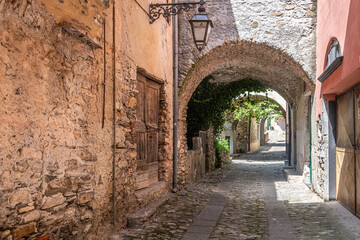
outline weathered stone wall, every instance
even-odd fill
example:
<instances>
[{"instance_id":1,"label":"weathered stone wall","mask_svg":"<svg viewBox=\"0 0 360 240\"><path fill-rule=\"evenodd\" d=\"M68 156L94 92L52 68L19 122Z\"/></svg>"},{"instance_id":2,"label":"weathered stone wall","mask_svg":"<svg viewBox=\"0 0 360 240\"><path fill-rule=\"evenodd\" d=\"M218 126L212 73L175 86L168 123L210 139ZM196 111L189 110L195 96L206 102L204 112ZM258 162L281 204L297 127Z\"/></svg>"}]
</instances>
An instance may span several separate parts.
<instances>
[{"instance_id":1,"label":"weathered stone wall","mask_svg":"<svg viewBox=\"0 0 360 240\"><path fill-rule=\"evenodd\" d=\"M136 81L137 71L145 72L150 76L162 81L161 96L159 150L160 171L159 177L170 190L172 176L171 167L172 79L172 65L171 26L165 21L141 33L140 29L134 28L130 31L122 25L125 19L138 16L138 24L148 24L148 17L134 1L117 1L117 12L115 72L116 142L113 142L113 92L112 11L107 2L94 4L99 7L94 11L91 1L14 1L0 0L0 181L0 233L4 239L20 239L24 236L39 237L43 239L102 239L111 233L113 213L113 186L115 186L115 219L117 228L125 226L127 215L140 207L135 197L136 145L134 129L136 102ZM115 159L115 185L113 185L113 151L114 147L116 152ZM127 45L128 38L139 38L143 41L136 41L136 45ZM146 41L149 31L159 36ZM152 45L151 52L143 51L143 45ZM106 34L104 39L103 20L106 20ZM78 9L88 8L89 12L79 13ZM159 64L152 60L154 56L160 60ZM104 124L103 128L103 103L105 107ZM106 41L106 52L104 55L104 41Z\"/></svg>"},{"instance_id":2,"label":"weathered stone wall","mask_svg":"<svg viewBox=\"0 0 360 240\"><path fill-rule=\"evenodd\" d=\"M240 121L236 123L235 130L235 153L245 153L249 151L249 136L250 138L250 151L254 151L258 149L260 146L260 139L258 135L258 125L255 119L251 119L251 126L250 137L249 134L249 121L247 120Z\"/></svg>"},{"instance_id":3,"label":"weathered stone wall","mask_svg":"<svg viewBox=\"0 0 360 240\"><path fill-rule=\"evenodd\" d=\"M304 94L298 94L296 107L294 110L296 115L295 119L296 133L296 145L297 149L295 166L299 173L304 173L304 169L308 175L310 164L310 124L311 110L309 105L310 101L309 93L305 95L307 89L301 88L300 92Z\"/></svg>"},{"instance_id":4,"label":"weathered stone wall","mask_svg":"<svg viewBox=\"0 0 360 240\"><path fill-rule=\"evenodd\" d=\"M245 121L238 121L235 127L235 153L239 154L240 153L244 153L248 152L249 148L249 132L248 130L249 124L247 120L243 120Z\"/></svg>"},{"instance_id":5,"label":"weathered stone wall","mask_svg":"<svg viewBox=\"0 0 360 240\"><path fill-rule=\"evenodd\" d=\"M40 5L34 1L26 7L24 14L17 14L22 9L6 1L0 14L0 41L1 111L1 143L0 147L1 171L0 231L8 232L15 240L29 234L33 236L48 236L52 239L65 238L75 238L82 239L109 231L109 221L111 214L110 202L111 192L111 124L106 124L105 128L101 129L102 91L103 53L57 25L55 19ZM111 104L109 99L105 102L110 115ZM112 92L109 84L108 92ZM109 120L111 115L106 116Z\"/></svg>"},{"instance_id":6,"label":"weathered stone wall","mask_svg":"<svg viewBox=\"0 0 360 240\"><path fill-rule=\"evenodd\" d=\"M317 144L314 147L314 152L313 157L314 155L313 164L313 184L314 190L321 196L325 195L324 194L325 186L324 187L325 181L325 166L327 147L328 147L327 142L327 138L328 137L323 134L323 130L322 121L320 117L316 122L317 129L316 130L317 134L317 138L315 140Z\"/></svg>"},{"instance_id":7,"label":"weathered stone wall","mask_svg":"<svg viewBox=\"0 0 360 240\"><path fill-rule=\"evenodd\" d=\"M206 131L206 137L207 135L206 142L206 172L209 172L215 170L215 163L216 159L215 152L214 141L215 137L214 136L214 132L213 128L211 128Z\"/></svg>"},{"instance_id":8,"label":"weathered stone wall","mask_svg":"<svg viewBox=\"0 0 360 240\"><path fill-rule=\"evenodd\" d=\"M206 8L207 12L214 23L214 27L209 40L208 45L200 54L192 42L192 37L187 19L192 13L185 13L181 19L180 26L181 33L180 38L181 57L180 62L180 73L183 80L192 66L202 56L207 54L212 49L222 45L227 42L232 42L240 40L256 43L264 43L269 46L279 49L291 56L295 61L299 63L312 80L315 81L315 70L316 62L315 48L316 6L316 1L312 0L305 0L297 1L291 0L287 1L281 0L267 0L263 1L255 0L211 0L206 2Z\"/></svg>"},{"instance_id":9,"label":"weathered stone wall","mask_svg":"<svg viewBox=\"0 0 360 240\"><path fill-rule=\"evenodd\" d=\"M251 118L251 122L250 139L250 151L256 151L260 146L260 133L259 124L255 121L257 120L253 118L252 120Z\"/></svg>"},{"instance_id":10,"label":"weathered stone wall","mask_svg":"<svg viewBox=\"0 0 360 240\"><path fill-rule=\"evenodd\" d=\"M203 153L202 143L202 139L199 137L194 137L193 140L193 149L189 150L188 149L187 160L189 163L190 167L189 174L190 178L189 183L194 183L200 180L205 174L205 156Z\"/></svg>"}]
</instances>

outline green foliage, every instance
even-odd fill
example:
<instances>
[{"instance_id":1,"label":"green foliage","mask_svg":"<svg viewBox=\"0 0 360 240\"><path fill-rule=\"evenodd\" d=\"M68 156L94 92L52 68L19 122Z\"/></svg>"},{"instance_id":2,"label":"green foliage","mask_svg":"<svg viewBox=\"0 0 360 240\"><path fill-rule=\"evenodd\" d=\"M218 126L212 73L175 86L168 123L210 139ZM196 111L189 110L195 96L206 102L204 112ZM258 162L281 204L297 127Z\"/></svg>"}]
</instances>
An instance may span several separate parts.
<instances>
[{"instance_id":1,"label":"green foliage","mask_svg":"<svg viewBox=\"0 0 360 240\"><path fill-rule=\"evenodd\" d=\"M216 139L214 140L215 154L215 166L216 168L220 168L222 164L221 155L222 152L229 152L229 145L227 140L223 139Z\"/></svg>"},{"instance_id":2,"label":"green foliage","mask_svg":"<svg viewBox=\"0 0 360 240\"><path fill-rule=\"evenodd\" d=\"M227 140L223 139L215 139L215 148L220 152L227 152L231 151L229 149L229 145Z\"/></svg>"},{"instance_id":3,"label":"green foliage","mask_svg":"<svg viewBox=\"0 0 360 240\"><path fill-rule=\"evenodd\" d=\"M253 99L249 96L248 96L246 97L245 97L239 101L237 101L237 104L234 110L233 109L233 114L234 120L238 120L240 121L245 120L251 118L255 118L258 123L262 120L265 119L277 119L281 118L282 112L279 108L278 104L272 102L267 98L263 100Z\"/></svg>"},{"instance_id":4,"label":"green foliage","mask_svg":"<svg viewBox=\"0 0 360 240\"><path fill-rule=\"evenodd\" d=\"M235 109L233 102L239 95L243 95L247 92L265 92L267 89L261 84L258 81L250 79L245 79L238 81L225 84L225 83L218 84L212 83L213 77L210 75L204 79L193 94L188 104L187 119L187 127L188 125L187 133L188 147L192 149L192 137L198 136L199 131L203 131L208 129L212 126L214 129L214 133L217 138L220 135L225 122L226 110L234 111Z\"/></svg>"}]
</instances>

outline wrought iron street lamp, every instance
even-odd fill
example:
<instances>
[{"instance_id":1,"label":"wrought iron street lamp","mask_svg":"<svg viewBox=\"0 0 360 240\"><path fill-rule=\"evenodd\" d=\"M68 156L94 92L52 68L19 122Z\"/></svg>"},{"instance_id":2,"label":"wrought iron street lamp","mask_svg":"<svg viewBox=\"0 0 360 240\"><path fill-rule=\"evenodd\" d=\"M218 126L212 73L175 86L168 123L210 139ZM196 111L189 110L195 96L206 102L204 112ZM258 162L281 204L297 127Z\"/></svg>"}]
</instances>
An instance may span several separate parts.
<instances>
[{"instance_id":1,"label":"wrought iron street lamp","mask_svg":"<svg viewBox=\"0 0 360 240\"><path fill-rule=\"evenodd\" d=\"M196 8L196 6L200 5L198 9L198 13L193 16L189 21L192 29L193 38L197 48L200 52L207 44L209 39L210 32L214 25L206 13L204 5L206 1L201 0L198 2L184 2L178 3L156 4L150 4L150 22L151 24L157 20L162 14L166 18L170 16L178 14L181 9L187 12L192 9Z\"/></svg>"}]
</instances>

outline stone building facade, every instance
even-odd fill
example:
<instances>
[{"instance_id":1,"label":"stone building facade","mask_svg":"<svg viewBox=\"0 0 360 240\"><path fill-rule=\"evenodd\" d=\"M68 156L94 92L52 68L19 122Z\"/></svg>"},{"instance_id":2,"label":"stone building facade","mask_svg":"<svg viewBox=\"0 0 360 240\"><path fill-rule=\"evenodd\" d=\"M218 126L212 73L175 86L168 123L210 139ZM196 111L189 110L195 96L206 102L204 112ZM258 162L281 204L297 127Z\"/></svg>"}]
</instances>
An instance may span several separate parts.
<instances>
[{"instance_id":1,"label":"stone building facade","mask_svg":"<svg viewBox=\"0 0 360 240\"><path fill-rule=\"evenodd\" d=\"M0 239L21 239L26 236L34 239L103 239L113 231L113 221L116 229L126 226L126 216L162 193L170 190L172 179L172 95L172 24L161 18L150 26L147 13L148 1L139 2L128 0L115 2L111 1L90 1L0 0L0 186ZM137 161L136 111L138 94L137 79L140 74L159 84L158 160L159 164L157 195L136 191Z\"/></svg>"},{"instance_id":2,"label":"stone building facade","mask_svg":"<svg viewBox=\"0 0 360 240\"><path fill-rule=\"evenodd\" d=\"M317 70L316 93L316 121L311 125L315 129L314 140L315 144L312 155L314 160L313 169L313 187L326 200L338 200L356 215L360 216L360 182L359 139L358 135L359 129L359 97L360 69L359 64L360 34L358 30L360 25L360 18L358 12L360 8L359 1L348 0L328 2L319 1L318 5L317 32Z\"/></svg>"}]
</instances>

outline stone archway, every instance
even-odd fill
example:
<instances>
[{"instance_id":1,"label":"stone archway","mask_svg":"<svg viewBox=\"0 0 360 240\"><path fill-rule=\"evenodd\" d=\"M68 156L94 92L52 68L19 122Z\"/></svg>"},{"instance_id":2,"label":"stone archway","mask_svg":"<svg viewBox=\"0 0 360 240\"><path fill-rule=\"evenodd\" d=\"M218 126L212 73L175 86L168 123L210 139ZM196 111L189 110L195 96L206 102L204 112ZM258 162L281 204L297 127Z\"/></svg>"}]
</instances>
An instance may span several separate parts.
<instances>
[{"instance_id":1,"label":"stone archway","mask_svg":"<svg viewBox=\"0 0 360 240\"><path fill-rule=\"evenodd\" d=\"M186 123L187 105L193 93L204 78L209 75L214 76L216 82L223 82L240 81L245 78L250 78L258 80L265 86L274 90L280 94L288 103L292 111L292 130L296 124L296 117L298 106L302 106L304 92L313 91L315 86L308 75L296 61L284 52L269 46L263 43L259 44L243 41L226 43L209 51L209 52L198 60L188 72L180 88L179 95L179 135L180 139L179 154L179 159L180 183L186 182L187 162L186 132L187 128ZM296 131L292 131L292 144L296 147ZM294 154L293 158L295 163L296 156Z\"/></svg>"},{"instance_id":2,"label":"stone archway","mask_svg":"<svg viewBox=\"0 0 360 240\"><path fill-rule=\"evenodd\" d=\"M204 78L209 75L213 75L218 82L226 82L237 81L246 78L250 78L258 80L265 86L277 91L292 107L296 102L297 90L305 85L307 89L314 90L315 86L303 68L288 55L281 51L263 43L259 44L243 41L227 43L219 47L214 48L198 60L188 72L179 90L179 116L181 120L186 113L186 106L193 93Z\"/></svg>"},{"instance_id":3,"label":"stone archway","mask_svg":"<svg viewBox=\"0 0 360 240\"><path fill-rule=\"evenodd\" d=\"M213 75L218 82L227 82L240 80L248 77L258 80L265 86L275 90L288 102L291 113L292 145L292 158L301 157L309 143L299 144L303 150L296 152L296 142L300 141L308 135L309 130L298 126L310 115L305 107L308 96L314 92L316 52L315 46L316 34L316 1L310 0L265 0L256 2L241 0L206 0L206 8L214 24L208 45L202 52L198 51L192 43L192 34L187 19L195 12L181 13L179 20L180 35L179 48L179 81L180 85L179 96L179 128L178 132L180 144L179 149L179 183L186 181L186 119L187 104L193 93L201 81L208 75ZM297 121L297 115L301 117Z\"/></svg>"}]
</instances>

